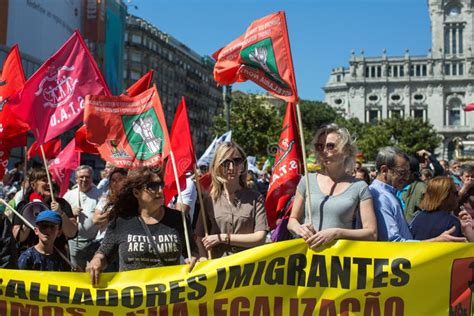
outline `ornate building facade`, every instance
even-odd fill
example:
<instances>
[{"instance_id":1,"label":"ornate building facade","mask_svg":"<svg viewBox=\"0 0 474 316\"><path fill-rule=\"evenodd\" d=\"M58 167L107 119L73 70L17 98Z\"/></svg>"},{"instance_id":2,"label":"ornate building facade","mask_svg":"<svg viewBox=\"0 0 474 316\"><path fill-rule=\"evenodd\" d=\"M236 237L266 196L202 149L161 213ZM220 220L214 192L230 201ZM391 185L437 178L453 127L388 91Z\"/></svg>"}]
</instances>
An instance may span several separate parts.
<instances>
[{"instance_id":1,"label":"ornate building facade","mask_svg":"<svg viewBox=\"0 0 474 316\"><path fill-rule=\"evenodd\" d=\"M474 112L464 112L462 107L474 101L474 0L428 0L428 8L431 21L432 39L432 46L426 56L411 56L408 49L403 56L394 57L388 56L384 50L382 57L366 57L363 51L357 56L353 51L349 63L349 67L340 67L333 70L325 87L325 101L330 105L341 110L347 117L356 117L362 122L368 123L391 117L415 117L430 122L443 138L443 142L439 149L440 158L452 159L454 150L454 138L467 139L474 135Z\"/></svg>"},{"instance_id":2,"label":"ornate building facade","mask_svg":"<svg viewBox=\"0 0 474 316\"><path fill-rule=\"evenodd\" d=\"M131 85L150 69L154 69L154 81L158 88L169 129L173 121L176 109L182 96L185 97L196 153L198 155L202 154L214 137L211 133L210 128L213 123L214 116L222 113L223 108L222 87L218 87L213 78L213 71L214 63L210 57L201 56L170 35L163 32L148 22L138 17L128 14L126 20L124 68L123 76L127 87Z\"/></svg>"}]
</instances>

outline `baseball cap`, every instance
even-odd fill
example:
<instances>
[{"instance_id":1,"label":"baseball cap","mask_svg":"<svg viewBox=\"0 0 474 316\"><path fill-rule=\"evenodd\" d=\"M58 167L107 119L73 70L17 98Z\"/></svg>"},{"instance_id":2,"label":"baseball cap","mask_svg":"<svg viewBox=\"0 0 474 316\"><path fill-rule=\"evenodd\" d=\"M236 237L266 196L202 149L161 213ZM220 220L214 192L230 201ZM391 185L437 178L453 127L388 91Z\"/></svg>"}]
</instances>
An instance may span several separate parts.
<instances>
[{"instance_id":1,"label":"baseball cap","mask_svg":"<svg viewBox=\"0 0 474 316\"><path fill-rule=\"evenodd\" d=\"M62 223L61 216L56 212L52 210L46 210L39 213L36 218L36 223L43 222L50 222L54 224L59 225Z\"/></svg>"}]
</instances>

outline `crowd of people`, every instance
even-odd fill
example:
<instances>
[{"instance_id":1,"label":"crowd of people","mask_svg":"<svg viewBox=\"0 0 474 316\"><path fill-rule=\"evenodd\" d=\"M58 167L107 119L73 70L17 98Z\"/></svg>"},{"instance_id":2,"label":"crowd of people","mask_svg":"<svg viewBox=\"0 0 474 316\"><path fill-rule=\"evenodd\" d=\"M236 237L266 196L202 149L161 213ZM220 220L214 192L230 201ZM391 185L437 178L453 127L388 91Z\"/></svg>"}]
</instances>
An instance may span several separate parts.
<instances>
[{"instance_id":1,"label":"crowd of people","mask_svg":"<svg viewBox=\"0 0 474 316\"><path fill-rule=\"evenodd\" d=\"M22 177L22 165L18 165L3 179L9 190L4 197L10 204L0 214L0 268L52 271L89 271L92 284L99 284L101 272L122 271L187 263L191 270L197 261L210 260L234 254L270 242L270 233L265 210L265 194L268 183L268 177L250 173L251 166L242 148L234 142L224 142L217 149L209 169L211 184L200 203L197 197L195 179L188 177L181 199L174 198L165 206L163 176L161 168L143 167L130 171L114 167L108 162L97 187L93 182L94 170L86 165L79 166L75 173L75 185L61 198L55 185L50 189L45 168L32 168L26 177ZM356 160L356 146L348 130L335 124L330 124L318 129L312 144L321 170L302 177L295 194L291 210L286 218L281 214L278 223L288 230L287 238L303 238L309 247L314 249L340 239L375 241L423 241L474 242L472 218L474 214L474 165L438 160L429 151L421 150L411 157L397 147L379 148L374 167L368 169Z\"/></svg>"}]
</instances>

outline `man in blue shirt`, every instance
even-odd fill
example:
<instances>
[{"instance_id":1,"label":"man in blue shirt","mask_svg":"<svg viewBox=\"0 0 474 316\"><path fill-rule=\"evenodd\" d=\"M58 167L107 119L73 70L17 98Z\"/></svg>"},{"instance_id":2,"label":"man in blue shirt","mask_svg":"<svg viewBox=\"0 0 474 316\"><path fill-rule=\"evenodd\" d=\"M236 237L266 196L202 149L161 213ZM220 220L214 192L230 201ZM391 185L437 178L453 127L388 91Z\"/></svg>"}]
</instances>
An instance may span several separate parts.
<instances>
[{"instance_id":1,"label":"man in blue shirt","mask_svg":"<svg viewBox=\"0 0 474 316\"><path fill-rule=\"evenodd\" d=\"M412 236L405 218L399 201L396 196L396 191L403 188L410 174L409 161L407 154L395 147L384 147L379 150L376 160L377 177L369 187L371 193L373 198L375 212L377 220L378 236L378 240L383 241L408 241L413 240ZM449 235L455 231L455 226L437 237L425 241L467 241L462 237L456 237Z\"/></svg>"}]
</instances>

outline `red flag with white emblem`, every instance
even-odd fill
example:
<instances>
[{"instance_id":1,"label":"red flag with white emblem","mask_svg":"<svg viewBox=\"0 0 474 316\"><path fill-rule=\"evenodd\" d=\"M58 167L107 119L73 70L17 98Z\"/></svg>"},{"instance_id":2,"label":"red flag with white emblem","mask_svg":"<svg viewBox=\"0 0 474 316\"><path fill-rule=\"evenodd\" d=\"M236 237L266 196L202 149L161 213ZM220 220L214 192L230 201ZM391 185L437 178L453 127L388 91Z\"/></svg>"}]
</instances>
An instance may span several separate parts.
<instances>
[{"instance_id":1,"label":"red flag with white emblem","mask_svg":"<svg viewBox=\"0 0 474 316\"><path fill-rule=\"evenodd\" d=\"M11 98L12 111L29 124L35 136L36 140L40 145L62 134L83 121L84 100L86 95L110 95L109 90L96 64L80 34L77 30L58 51L47 60L25 84L22 90Z\"/></svg>"}]
</instances>

